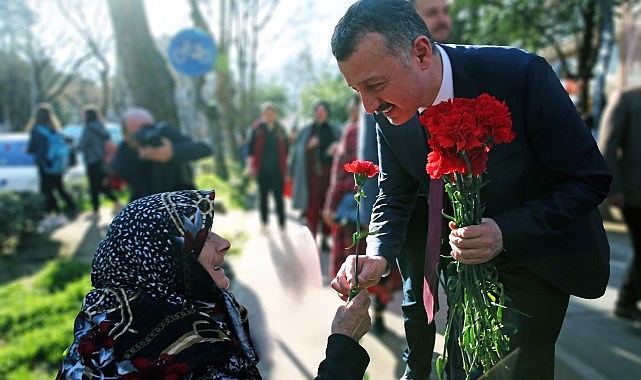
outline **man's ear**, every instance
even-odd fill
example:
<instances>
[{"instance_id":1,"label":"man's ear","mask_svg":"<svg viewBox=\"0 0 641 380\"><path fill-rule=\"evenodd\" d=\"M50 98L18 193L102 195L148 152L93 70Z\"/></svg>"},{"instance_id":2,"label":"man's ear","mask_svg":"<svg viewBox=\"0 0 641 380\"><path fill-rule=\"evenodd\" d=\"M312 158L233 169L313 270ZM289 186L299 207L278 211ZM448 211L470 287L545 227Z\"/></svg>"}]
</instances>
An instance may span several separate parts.
<instances>
[{"instance_id":1,"label":"man's ear","mask_svg":"<svg viewBox=\"0 0 641 380\"><path fill-rule=\"evenodd\" d=\"M413 56L416 57L418 63L421 68L427 68L431 63L433 53L430 39L426 36L419 36L413 41L412 52Z\"/></svg>"}]
</instances>

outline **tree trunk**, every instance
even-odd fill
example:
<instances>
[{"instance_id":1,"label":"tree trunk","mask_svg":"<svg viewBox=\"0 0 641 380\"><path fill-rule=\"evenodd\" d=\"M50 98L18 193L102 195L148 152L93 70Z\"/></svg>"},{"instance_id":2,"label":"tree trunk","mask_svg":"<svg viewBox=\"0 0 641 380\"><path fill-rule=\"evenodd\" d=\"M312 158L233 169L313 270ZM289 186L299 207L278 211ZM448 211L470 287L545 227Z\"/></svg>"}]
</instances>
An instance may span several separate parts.
<instances>
[{"instance_id":1,"label":"tree trunk","mask_svg":"<svg viewBox=\"0 0 641 380\"><path fill-rule=\"evenodd\" d=\"M157 49L150 34L144 7L143 0L108 0L108 4L117 46L117 55L135 106L147 108L157 120L179 127L179 121L174 97L175 89L174 81L167 66L167 62Z\"/></svg>"},{"instance_id":2,"label":"tree trunk","mask_svg":"<svg viewBox=\"0 0 641 380\"><path fill-rule=\"evenodd\" d=\"M226 180L230 177L224 153L224 143L223 132L221 126L221 119L219 109L205 99L202 90L205 84L205 77L201 76L194 79L197 109L205 115L207 119L212 145L215 173L221 178ZM195 25L206 33L213 39L212 33L199 8L196 0L190 0L191 14L191 18ZM222 51L219 45L218 54ZM224 3L220 6L224 8Z\"/></svg>"}]
</instances>

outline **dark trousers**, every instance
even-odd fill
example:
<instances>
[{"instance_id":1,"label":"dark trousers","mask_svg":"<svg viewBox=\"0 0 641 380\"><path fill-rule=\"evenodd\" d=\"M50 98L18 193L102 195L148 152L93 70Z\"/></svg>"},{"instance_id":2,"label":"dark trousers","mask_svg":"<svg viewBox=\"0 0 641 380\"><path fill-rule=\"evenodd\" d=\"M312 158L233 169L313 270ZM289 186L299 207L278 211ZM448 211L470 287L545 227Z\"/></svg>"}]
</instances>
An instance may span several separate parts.
<instances>
[{"instance_id":1,"label":"dark trousers","mask_svg":"<svg viewBox=\"0 0 641 380\"><path fill-rule=\"evenodd\" d=\"M633 247L633 258L629 265L621 286L617 303L619 306L628 307L633 307L641 298L641 208L637 207L625 206L621 210L631 238Z\"/></svg>"},{"instance_id":2,"label":"dark trousers","mask_svg":"<svg viewBox=\"0 0 641 380\"><path fill-rule=\"evenodd\" d=\"M55 190L65 203L65 211L73 215L76 211L76 206L72 198L64 187L62 175L53 175L45 173L42 169L39 168L40 184L40 188L45 197L45 202L46 212L50 213L52 212L59 213L61 210L54 195Z\"/></svg>"},{"instance_id":3,"label":"dark trousers","mask_svg":"<svg viewBox=\"0 0 641 380\"><path fill-rule=\"evenodd\" d=\"M283 195L284 181L284 176L280 173L261 172L259 174L257 179L259 191L259 208L261 224L268 225L268 197L271 192L274 200L279 226L284 228L285 224L285 216Z\"/></svg>"},{"instance_id":4,"label":"dark trousers","mask_svg":"<svg viewBox=\"0 0 641 380\"><path fill-rule=\"evenodd\" d=\"M423 196L419 196L409 221L407 235L397 259L403 283L403 299L401 307L403 312L404 327L407 344L403 354L403 359L406 363L405 378L415 380L419 379L424 380L429 379L435 342L436 328L435 323L428 324L422 297L428 214L427 199Z\"/></svg>"},{"instance_id":5,"label":"dark trousers","mask_svg":"<svg viewBox=\"0 0 641 380\"><path fill-rule=\"evenodd\" d=\"M102 164L99 160L98 162L91 164L87 166L87 175L89 183L89 187L93 211L98 211L99 205L99 197L101 193L105 194L110 201L116 202L117 199L112 192L105 184L106 175L103 169Z\"/></svg>"},{"instance_id":6,"label":"dark trousers","mask_svg":"<svg viewBox=\"0 0 641 380\"><path fill-rule=\"evenodd\" d=\"M511 338L511 349L519 348L519 354L512 370L512 379L519 380L537 379L544 380L554 380L555 345L566 313L570 295L554 287L521 265L507 263L499 257L496 261L500 271L500 278L506 290L506 294L512 301L504 315L504 326L519 326L515 335L514 330L507 328L506 332ZM430 375L436 330L434 323L428 325L422 299L423 277L428 211L422 202L427 202L424 198L419 197L408 225L408 234L398 257L398 263L403 281L403 302L402 306L406 336L408 345L403 355L406 365L405 375L409 379L428 379ZM463 373L460 352L453 335L448 343L448 363L445 374L448 379L465 379L466 375ZM439 266L443 275L450 259L441 257ZM529 316L516 312L517 310Z\"/></svg>"}]
</instances>

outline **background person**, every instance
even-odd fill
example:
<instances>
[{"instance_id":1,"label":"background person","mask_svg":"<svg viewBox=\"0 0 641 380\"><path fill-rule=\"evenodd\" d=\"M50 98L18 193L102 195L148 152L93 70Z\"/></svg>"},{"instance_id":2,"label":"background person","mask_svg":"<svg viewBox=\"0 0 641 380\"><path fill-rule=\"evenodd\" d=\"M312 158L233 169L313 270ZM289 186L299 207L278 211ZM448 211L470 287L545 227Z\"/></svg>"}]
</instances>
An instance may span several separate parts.
<instances>
[{"instance_id":1,"label":"background person","mask_svg":"<svg viewBox=\"0 0 641 380\"><path fill-rule=\"evenodd\" d=\"M112 201L114 213L119 211L123 207L106 183L107 176L103 159L105 155L105 144L111 140L109 133L106 128L100 115L100 112L95 105L87 105L84 109L83 113L84 119L84 126L78 143L76 148L83 154L83 158L86 168L86 175L89 183L90 197L93 211L92 217L96 218L99 216L100 194L104 194L108 199Z\"/></svg>"},{"instance_id":2,"label":"background person","mask_svg":"<svg viewBox=\"0 0 641 380\"><path fill-rule=\"evenodd\" d=\"M322 212L326 191L329 186L331 165L340 133L329 121L330 113L329 104L321 99L313 104L314 121L300 130L297 134L290 156L289 169L289 174L292 179L292 207L302 211L307 225L313 236L322 235L320 248L324 251L330 249L325 240L329 237L330 230L322 218Z\"/></svg>"},{"instance_id":3,"label":"background person","mask_svg":"<svg viewBox=\"0 0 641 380\"><path fill-rule=\"evenodd\" d=\"M344 197L353 201L355 192L354 175L345 171L344 165L357 159L357 146L360 116L362 108L359 95L355 95L349 105L348 112L350 120L343 128L340 140L333 161L330 177L330 185L327 192L323 213L325 221L331 228L331 243L328 273L330 279L335 277L341 265L349 254L355 252L355 247L348 249L353 243L353 235L356 231L356 208L348 213L352 214L337 218L337 212ZM374 318L372 328L372 332L377 335L383 334L386 330L383 315L387 306L393 299L393 293L402 287L397 269L394 274L386 279L392 281L383 281L367 289L373 299ZM358 248L360 254L365 253L366 244L365 239L361 239ZM377 192L370 192L365 198L374 198ZM375 179L370 179L365 182L375 182ZM368 220L364 226L365 230L369 222Z\"/></svg>"},{"instance_id":4,"label":"background person","mask_svg":"<svg viewBox=\"0 0 641 380\"><path fill-rule=\"evenodd\" d=\"M123 141L118 148L112 164L112 169L117 176L127 182L130 190L130 201L155 193L186 189L195 189L193 174L192 162L210 155L212 151L209 145L194 140L180 132L177 128L161 123L155 123L153 116L147 109L134 107L127 110L122 114Z\"/></svg>"},{"instance_id":5,"label":"background person","mask_svg":"<svg viewBox=\"0 0 641 380\"><path fill-rule=\"evenodd\" d=\"M599 147L613 176L610 192L606 200L608 204L620 208L632 240L633 250L633 258L629 266L620 289L614 312L620 317L641 322L641 311L637 305L641 298L641 149L639 149L641 142L641 87L634 87L620 91L613 96L604 113L603 120L599 130Z\"/></svg>"},{"instance_id":6,"label":"background person","mask_svg":"<svg viewBox=\"0 0 641 380\"><path fill-rule=\"evenodd\" d=\"M376 283L398 256L419 186L429 188L429 178L424 170L429 150L425 128L418 124L404 124L415 117L418 110L429 112L429 106L454 97L473 98L485 92L505 102L510 110L516 139L510 143L494 147L489 154L486 185L480 194L486 206L482 224L458 228L450 223L449 236L443 236L441 251L463 264L477 264L493 260L509 301L504 316L504 323L517 329L515 334L509 329L511 349L519 348L518 358L511 370L515 379L554 379L555 344L565 316L570 294L585 298L597 298L604 294L609 274L609 246L597 207L607 194L611 177L593 139L555 73L543 58L515 48L450 46L434 43L423 21L405 0L362 0L353 4L336 26L332 39L332 50L347 84L360 93L367 112L375 113L379 128L380 188L370 225L378 234L367 238L367 254L359 261L361 286ZM350 255L332 282L333 288L345 297L353 285L354 261ZM455 356L449 355L450 378L465 377Z\"/></svg>"},{"instance_id":7,"label":"background person","mask_svg":"<svg viewBox=\"0 0 641 380\"><path fill-rule=\"evenodd\" d=\"M271 193L274 200L280 230L285 231L285 210L283 194L285 177L287 169L287 158L289 146L289 138L285 130L278 120L278 111L275 103L267 102L261 105L261 117L253 124L248 143L248 154L247 165L250 177L257 179L259 194L259 207L261 226L263 231L268 224L268 197Z\"/></svg>"},{"instance_id":8,"label":"background person","mask_svg":"<svg viewBox=\"0 0 641 380\"><path fill-rule=\"evenodd\" d=\"M450 14L450 9L449 0L409 0L419 15L424 21L434 40L438 42L445 43L449 42L450 35L452 30L452 22Z\"/></svg>"},{"instance_id":9,"label":"background person","mask_svg":"<svg viewBox=\"0 0 641 380\"><path fill-rule=\"evenodd\" d=\"M64 186L63 174L66 169L65 165L61 164L60 169L50 170L54 164L51 159L50 152L52 148L52 144L49 135L55 135L55 137L66 141L66 138L62 135L60 123L53 109L49 103L39 103L35 107L31 118L26 128L30 133L27 152L34 155L38 169L38 173L40 181L40 190L45 197L47 218L44 221L45 224L57 224L64 223L65 219L62 214L62 210L58 203L55 193L64 201L65 207L64 211L67 217L72 219L76 217L77 209L75 202Z\"/></svg>"},{"instance_id":10,"label":"background person","mask_svg":"<svg viewBox=\"0 0 641 380\"><path fill-rule=\"evenodd\" d=\"M131 202L116 216L96 250L92 264L92 290L86 295L74 324L73 342L67 351L57 378L64 379L85 377L120 378L128 375L136 378L261 379L257 367L258 357L249 335L248 311L226 290L231 283L222 267L231 243L212 231L215 192L194 190L154 194ZM356 343L367 331L371 323L367 310L370 301L364 291L350 302L339 307L332 323L332 334L328 337L327 358L320 364L318 379L361 379L369 360L367 353Z\"/></svg>"}]
</instances>

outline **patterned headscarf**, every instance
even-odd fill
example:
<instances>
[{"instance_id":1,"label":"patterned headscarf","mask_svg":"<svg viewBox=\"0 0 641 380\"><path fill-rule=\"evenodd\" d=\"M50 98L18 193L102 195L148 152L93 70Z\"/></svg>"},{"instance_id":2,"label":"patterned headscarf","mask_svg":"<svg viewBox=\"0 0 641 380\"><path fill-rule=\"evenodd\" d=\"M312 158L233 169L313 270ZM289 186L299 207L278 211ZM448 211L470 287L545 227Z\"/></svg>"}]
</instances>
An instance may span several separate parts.
<instances>
[{"instance_id":1,"label":"patterned headscarf","mask_svg":"<svg viewBox=\"0 0 641 380\"><path fill-rule=\"evenodd\" d=\"M127 205L114 219L109 227L106 237L99 244L92 263L92 285L97 288L105 288L142 289L152 297L178 304L183 302L186 295L182 280L183 274L177 259L183 249L195 257L199 255L213 223L215 191L202 191L190 190L156 194L135 200Z\"/></svg>"},{"instance_id":2,"label":"patterned headscarf","mask_svg":"<svg viewBox=\"0 0 641 380\"><path fill-rule=\"evenodd\" d=\"M256 365L258 358L250 340L247 312L228 291L218 288L206 270L197 260L211 228L214 215L214 191L194 191L155 194L131 202L116 216L98 247L92 265L92 283L95 288L87 294L74 324L74 339L64 359L57 379L82 379L90 375L96 378L181 378L214 380L233 379L261 379Z\"/></svg>"}]
</instances>

